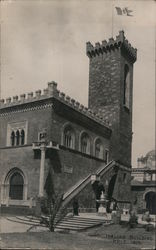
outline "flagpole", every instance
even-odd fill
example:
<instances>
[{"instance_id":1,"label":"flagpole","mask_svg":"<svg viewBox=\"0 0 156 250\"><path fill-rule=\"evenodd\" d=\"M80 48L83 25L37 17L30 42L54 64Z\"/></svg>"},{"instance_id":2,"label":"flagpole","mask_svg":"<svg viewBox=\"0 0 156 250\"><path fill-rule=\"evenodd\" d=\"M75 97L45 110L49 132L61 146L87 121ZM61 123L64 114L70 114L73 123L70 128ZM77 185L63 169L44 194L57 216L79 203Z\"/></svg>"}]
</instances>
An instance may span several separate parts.
<instances>
[{"instance_id":1,"label":"flagpole","mask_svg":"<svg viewBox=\"0 0 156 250\"><path fill-rule=\"evenodd\" d=\"M0 60L0 100L1 98L1 81L2 77L1 79L2 68L1 70L2 64L2 57ZM2 36L2 32L1 23L0 24L0 36ZM1 44L0 45L0 55L2 53ZM0 15L1 13L1 7L0 9Z\"/></svg>"},{"instance_id":2,"label":"flagpole","mask_svg":"<svg viewBox=\"0 0 156 250\"><path fill-rule=\"evenodd\" d=\"M112 31L111 29L112 33L111 34L113 38L113 32L114 34L113 30L114 26L113 28L114 24L114 14L113 16L114 12L113 14L114 10L113 0L112 1Z\"/></svg>"}]
</instances>

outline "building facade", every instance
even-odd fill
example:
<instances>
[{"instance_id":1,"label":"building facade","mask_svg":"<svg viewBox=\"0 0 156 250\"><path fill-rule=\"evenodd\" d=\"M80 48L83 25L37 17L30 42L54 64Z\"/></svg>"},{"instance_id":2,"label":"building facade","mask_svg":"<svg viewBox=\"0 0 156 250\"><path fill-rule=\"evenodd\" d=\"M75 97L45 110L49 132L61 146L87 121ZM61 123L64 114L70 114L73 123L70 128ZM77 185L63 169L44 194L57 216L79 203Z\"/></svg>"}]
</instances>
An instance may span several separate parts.
<instances>
[{"instance_id":1,"label":"building facade","mask_svg":"<svg viewBox=\"0 0 156 250\"><path fill-rule=\"evenodd\" d=\"M110 199L115 199L121 204L130 202L131 162L132 118L133 65L136 60L136 50L129 44L124 35L124 31L120 31L115 40L112 37L108 42L96 43L94 47L89 41L87 44L86 52L89 59L90 66L89 73L89 106L85 107L73 99L58 90L56 82L49 82L47 87L42 93L41 90L36 91L35 95L31 92L26 95L17 96L0 101L0 200L2 206L12 206L19 205L24 206L35 205L35 197L47 195L47 193L57 193L66 192L78 182L84 179L90 173L94 174L99 169L112 160L116 162L115 166L108 171L102 178L101 181ZM85 207L95 207L95 196L91 183L79 194L80 206ZM47 182L51 183L47 190Z\"/></svg>"},{"instance_id":2,"label":"building facade","mask_svg":"<svg viewBox=\"0 0 156 250\"><path fill-rule=\"evenodd\" d=\"M149 210L150 214L156 214L156 150L151 150L153 151L148 152L145 157L141 156L143 157L138 158L138 164L137 168L132 168L132 178L133 176L132 183L132 191L133 201L138 211L138 212L142 213L145 209Z\"/></svg>"}]
</instances>

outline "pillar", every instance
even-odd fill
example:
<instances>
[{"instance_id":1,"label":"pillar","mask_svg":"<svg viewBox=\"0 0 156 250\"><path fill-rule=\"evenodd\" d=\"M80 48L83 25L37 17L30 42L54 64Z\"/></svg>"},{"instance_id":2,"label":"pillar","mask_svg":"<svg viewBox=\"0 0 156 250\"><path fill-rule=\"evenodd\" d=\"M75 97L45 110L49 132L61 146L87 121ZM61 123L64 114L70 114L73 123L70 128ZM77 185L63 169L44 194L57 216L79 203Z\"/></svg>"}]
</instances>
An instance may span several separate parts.
<instances>
[{"instance_id":1,"label":"pillar","mask_svg":"<svg viewBox=\"0 0 156 250\"><path fill-rule=\"evenodd\" d=\"M44 195L44 177L45 161L45 155L46 147L45 145L41 145L40 147L41 153L41 157L40 168L40 172L39 187L39 197L43 197Z\"/></svg>"}]
</instances>

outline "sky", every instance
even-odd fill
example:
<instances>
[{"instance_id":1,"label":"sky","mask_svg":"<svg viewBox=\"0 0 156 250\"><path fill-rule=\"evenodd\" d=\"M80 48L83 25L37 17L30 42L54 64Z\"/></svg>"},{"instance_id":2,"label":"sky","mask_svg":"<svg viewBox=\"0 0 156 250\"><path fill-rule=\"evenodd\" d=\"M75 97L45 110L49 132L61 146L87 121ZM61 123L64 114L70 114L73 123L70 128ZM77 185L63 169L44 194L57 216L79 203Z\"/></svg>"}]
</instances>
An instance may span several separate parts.
<instances>
[{"instance_id":1,"label":"sky","mask_svg":"<svg viewBox=\"0 0 156 250\"><path fill-rule=\"evenodd\" d=\"M156 54L155 50L156 30L156 20L155 16L156 10L156 1L152 0L114 0L116 1L108 0L62 0L58 1L50 0L3 0L1 4L1 98L4 98L46 88L49 81L56 81L58 84L58 89L64 92L86 106L88 105L89 60L86 55L86 42L89 41L94 44L99 41L108 40L113 34L114 39L120 30L124 30L126 37L133 46L138 49L137 60L134 66L133 107L133 132L132 163L135 168L137 162L137 158L155 148L155 62ZM115 6L123 8L126 7L133 11L131 17L125 16L118 16L116 12Z\"/></svg>"}]
</instances>

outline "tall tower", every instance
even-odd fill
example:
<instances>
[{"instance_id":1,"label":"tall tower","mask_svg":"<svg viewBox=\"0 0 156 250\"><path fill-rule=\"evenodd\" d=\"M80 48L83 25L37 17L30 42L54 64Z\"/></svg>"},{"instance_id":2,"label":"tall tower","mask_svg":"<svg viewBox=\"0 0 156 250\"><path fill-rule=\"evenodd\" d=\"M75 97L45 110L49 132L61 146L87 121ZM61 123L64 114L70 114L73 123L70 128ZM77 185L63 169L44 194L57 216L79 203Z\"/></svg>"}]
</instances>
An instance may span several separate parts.
<instances>
[{"instance_id":1,"label":"tall tower","mask_svg":"<svg viewBox=\"0 0 156 250\"><path fill-rule=\"evenodd\" d=\"M89 108L99 113L106 119L108 119L112 127L112 131L110 157L115 160L128 167L132 166L131 165L131 154L132 132L132 117L133 85L133 65L136 60L137 50L133 48L129 42L126 39L123 31L120 31L118 36L116 36L116 39L110 38L108 42L104 40L101 45L98 41L94 47L89 41L87 44L86 52L90 60L89 71Z\"/></svg>"}]
</instances>

